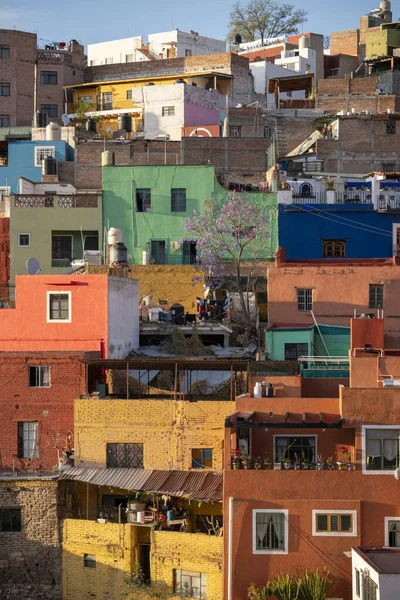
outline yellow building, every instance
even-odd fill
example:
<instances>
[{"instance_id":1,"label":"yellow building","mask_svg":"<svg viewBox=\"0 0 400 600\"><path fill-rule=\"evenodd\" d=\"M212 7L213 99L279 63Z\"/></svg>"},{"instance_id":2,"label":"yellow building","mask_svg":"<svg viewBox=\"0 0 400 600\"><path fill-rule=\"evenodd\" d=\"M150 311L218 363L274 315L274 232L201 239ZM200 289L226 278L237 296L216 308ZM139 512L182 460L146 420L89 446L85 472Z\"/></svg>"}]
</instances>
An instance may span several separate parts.
<instances>
[{"instance_id":1,"label":"yellow building","mask_svg":"<svg viewBox=\"0 0 400 600\"><path fill-rule=\"evenodd\" d=\"M369 58L373 56L382 57L393 56L393 50L400 47L400 35L399 22L392 23L387 23L381 24L379 28L377 26L366 31L366 57Z\"/></svg>"},{"instance_id":2,"label":"yellow building","mask_svg":"<svg viewBox=\"0 0 400 600\"><path fill-rule=\"evenodd\" d=\"M234 411L234 402L216 400L193 402L170 399L129 400L87 397L75 401L75 467L66 467L61 476L61 493L66 515L63 530L63 600L79 600L93 597L97 600L139 599L139 591L132 582L132 575L140 574L155 585L163 585L173 593L185 592L192 597L223 600L223 547L222 480L224 423L226 416Z\"/></svg>"}]
</instances>

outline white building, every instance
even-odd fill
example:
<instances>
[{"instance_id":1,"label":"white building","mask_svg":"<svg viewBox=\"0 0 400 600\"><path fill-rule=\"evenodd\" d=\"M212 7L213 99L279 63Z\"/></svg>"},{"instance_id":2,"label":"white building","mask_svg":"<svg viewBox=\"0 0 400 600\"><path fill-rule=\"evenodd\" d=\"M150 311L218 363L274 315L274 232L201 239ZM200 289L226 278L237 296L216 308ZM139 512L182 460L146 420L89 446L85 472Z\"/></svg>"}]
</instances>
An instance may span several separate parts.
<instances>
[{"instance_id":1,"label":"white building","mask_svg":"<svg viewBox=\"0 0 400 600\"><path fill-rule=\"evenodd\" d=\"M201 126L218 125L225 119L226 97L213 89L207 89L182 83L168 85L136 87L132 89L132 99L135 104L142 106L144 117L144 139L155 139L165 135L172 141L181 140L183 128Z\"/></svg>"},{"instance_id":2,"label":"white building","mask_svg":"<svg viewBox=\"0 0 400 600\"><path fill-rule=\"evenodd\" d=\"M400 598L400 548L396 548L380 547L376 548L370 547L357 547L352 549L352 596L353 600L394 600Z\"/></svg>"},{"instance_id":3,"label":"white building","mask_svg":"<svg viewBox=\"0 0 400 600\"><path fill-rule=\"evenodd\" d=\"M226 42L200 35L193 31L187 33L177 29L166 32L148 35L148 45L143 45L143 38L139 36L88 45L88 66L94 66L109 64L144 61L222 53L226 52Z\"/></svg>"}]
</instances>

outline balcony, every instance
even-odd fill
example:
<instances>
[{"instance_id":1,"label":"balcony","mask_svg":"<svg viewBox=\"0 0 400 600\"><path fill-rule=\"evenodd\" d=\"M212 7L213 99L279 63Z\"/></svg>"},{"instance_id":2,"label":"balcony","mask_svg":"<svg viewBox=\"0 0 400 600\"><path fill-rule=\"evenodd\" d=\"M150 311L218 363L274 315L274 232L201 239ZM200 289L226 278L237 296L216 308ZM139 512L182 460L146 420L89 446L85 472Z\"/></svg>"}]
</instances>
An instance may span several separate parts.
<instances>
[{"instance_id":1,"label":"balcony","mask_svg":"<svg viewBox=\"0 0 400 600\"><path fill-rule=\"evenodd\" d=\"M23 195L14 195L14 204L15 208L59 208L63 209L74 208L98 208L98 196L93 194L81 195L62 195L58 196L46 195L37 195L23 194Z\"/></svg>"},{"instance_id":2,"label":"balcony","mask_svg":"<svg viewBox=\"0 0 400 600\"><path fill-rule=\"evenodd\" d=\"M376 200L376 204L378 208L378 210L383 211L391 211L400 212L400 192L390 192L388 193L381 193L377 196Z\"/></svg>"},{"instance_id":3,"label":"balcony","mask_svg":"<svg viewBox=\"0 0 400 600\"><path fill-rule=\"evenodd\" d=\"M142 113L142 108L138 106L135 106L132 100L117 100L111 99L108 101L100 101L87 106L88 110L84 113L87 117L101 113L107 114L129 112L130 113ZM69 103L67 107L67 113L72 117L82 106L80 103Z\"/></svg>"},{"instance_id":4,"label":"balcony","mask_svg":"<svg viewBox=\"0 0 400 600\"><path fill-rule=\"evenodd\" d=\"M51 65L64 65L72 67L73 63L73 59L72 55L68 50L46 49L41 49L37 48L37 58L39 63Z\"/></svg>"}]
</instances>

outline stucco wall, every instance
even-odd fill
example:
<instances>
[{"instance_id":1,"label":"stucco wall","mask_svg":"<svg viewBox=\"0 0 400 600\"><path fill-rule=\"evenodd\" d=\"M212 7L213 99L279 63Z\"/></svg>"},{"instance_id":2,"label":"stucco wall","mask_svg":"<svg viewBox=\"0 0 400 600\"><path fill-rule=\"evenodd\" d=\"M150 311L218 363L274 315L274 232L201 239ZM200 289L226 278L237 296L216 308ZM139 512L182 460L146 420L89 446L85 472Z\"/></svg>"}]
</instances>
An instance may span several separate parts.
<instances>
[{"instance_id":1,"label":"stucco wall","mask_svg":"<svg viewBox=\"0 0 400 600\"><path fill-rule=\"evenodd\" d=\"M108 358L125 358L131 351L139 346L139 284L137 280L121 277L108 277Z\"/></svg>"}]
</instances>

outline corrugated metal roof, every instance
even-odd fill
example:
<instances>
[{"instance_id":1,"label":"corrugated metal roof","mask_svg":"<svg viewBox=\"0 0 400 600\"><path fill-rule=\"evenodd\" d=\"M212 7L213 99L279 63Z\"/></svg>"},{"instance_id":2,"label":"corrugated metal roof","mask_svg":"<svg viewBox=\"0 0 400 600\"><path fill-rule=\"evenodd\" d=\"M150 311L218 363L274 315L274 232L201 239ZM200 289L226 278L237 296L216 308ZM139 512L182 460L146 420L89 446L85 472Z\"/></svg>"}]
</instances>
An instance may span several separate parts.
<instances>
[{"instance_id":1,"label":"corrugated metal roof","mask_svg":"<svg viewBox=\"0 0 400 600\"><path fill-rule=\"evenodd\" d=\"M4 127L0 128L0 141L4 141L8 138L13 138L14 136L18 137L22 137L26 139L30 139L32 127L28 126L15 126L11 127Z\"/></svg>"},{"instance_id":2,"label":"corrugated metal roof","mask_svg":"<svg viewBox=\"0 0 400 600\"><path fill-rule=\"evenodd\" d=\"M222 501L222 494L223 478L222 473L207 471L150 470L149 469L101 468L77 467L66 467L61 473L59 479L85 482L93 485L119 487L117 488L154 493L205 501Z\"/></svg>"}]
</instances>

